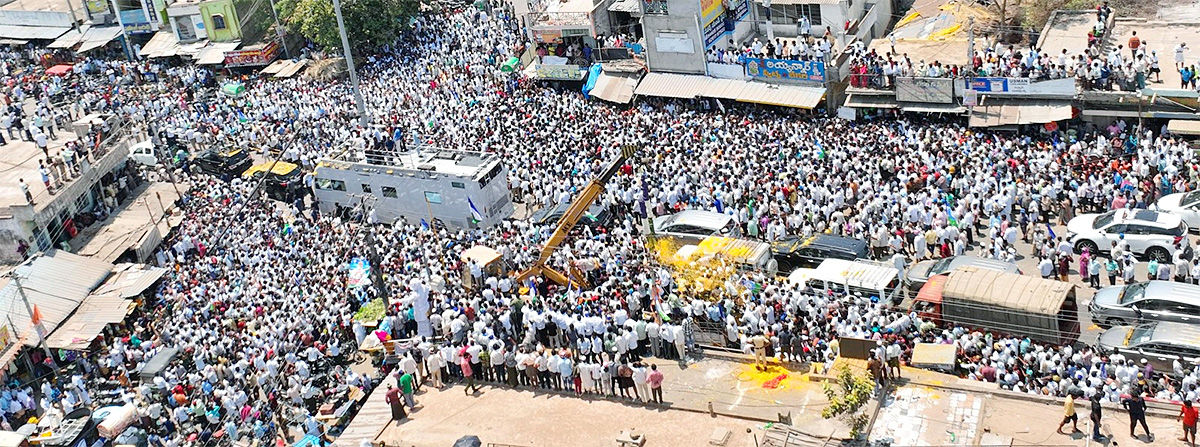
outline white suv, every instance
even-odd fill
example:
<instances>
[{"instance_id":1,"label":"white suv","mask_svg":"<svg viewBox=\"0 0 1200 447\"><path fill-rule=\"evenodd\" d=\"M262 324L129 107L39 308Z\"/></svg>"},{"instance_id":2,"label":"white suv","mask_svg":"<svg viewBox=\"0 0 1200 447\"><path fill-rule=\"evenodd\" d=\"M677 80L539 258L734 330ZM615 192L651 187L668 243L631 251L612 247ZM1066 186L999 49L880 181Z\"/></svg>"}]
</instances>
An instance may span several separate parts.
<instances>
[{"instance_id":1,"label":"white suv","mask_svg":"<svg viewBox=\"0 0 1200 447\"><path fill-rule=\"evenodd\" d=\"M1068 233L1067 238L1079 253L1086 246L1092 253L1107 252L1111 250L1112 244L1124 238L1133 254L1157 259L1161 262L1171 262L1176 249L1183 249L1185 258L1190 259L1193 253L1188 238L1188 227L1178 215L1138 209L1122 209L1100 214L1084 214L1073 219L1067 224Z\"/></svg>"}]
</instances>

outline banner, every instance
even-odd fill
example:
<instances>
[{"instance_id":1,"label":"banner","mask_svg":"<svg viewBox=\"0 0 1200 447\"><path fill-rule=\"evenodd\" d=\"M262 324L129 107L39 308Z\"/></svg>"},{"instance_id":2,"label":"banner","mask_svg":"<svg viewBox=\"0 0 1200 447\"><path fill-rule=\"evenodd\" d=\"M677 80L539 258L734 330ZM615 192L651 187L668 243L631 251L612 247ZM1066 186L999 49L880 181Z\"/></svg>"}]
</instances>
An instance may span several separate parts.
<instances>
[{"instance_id":1,"label":"banner","mask_svg":"<svg viewBox=\"0 0 1200 447\"><path fill-rule=\"evenodd\" d=\"M154 32L153 28L146 14L145 9L133 9L120 11L121 22L124 26L124 32L131 34L149 34Z\"/></svg>"},{"instance_id":2,"label":"banner","mask_svg":"<svg viewBox=\"0 0 1200 447\"><path fill-rule=\"evenodd\" d=\"M585 72L577 65L567 64L563 65L543 64L536 65L536 75L538 79L563 80L578 81L583 79Z\"/></svg>"},{"instance_id":3,"label":"banner","mask_svg":"<svg viewBox=\"0 0 1200 447\"><path fill-rule=\"evenodd\" d=\"M922 78L899 77L895 78L896 97L897 101L927 103L943 103L948 104L954 102L954 81L950 78Z\"/></svg>"},{"instance_id":4,"label":"banner","mask_svg":"<svg viewBox=\"0 0 1200 447\"><path fill-rule=\"evenodd\" d=\"M370 265L367 259L359 257L360 258L354 258L347 264L348 278L348 288L355 289L370 284Z\"/></svg>"},{"instance_id":5,"label":"banner","mask_svg":"<svg viewBox=\"0 0 1200 447\"><path fill-rule=\"evenodd\" d=\"M820 61L800 61L758 58L760 59L748 59L746 64L747 74L755 78L792 80L825 83L825 64Z\"/></svg>"},{"instance_id":6,"label":"banner","mask_svg":"<svg viewBox=\"0 0 1200 447\"><path fill-rule=\"evenodd\" d=\"M277 42L272 41L264 46L257 49L225 52L224 66L229 67L233 67L267 65L276 58L278 52L279 46Z\"/></svg>"}]
</instances>

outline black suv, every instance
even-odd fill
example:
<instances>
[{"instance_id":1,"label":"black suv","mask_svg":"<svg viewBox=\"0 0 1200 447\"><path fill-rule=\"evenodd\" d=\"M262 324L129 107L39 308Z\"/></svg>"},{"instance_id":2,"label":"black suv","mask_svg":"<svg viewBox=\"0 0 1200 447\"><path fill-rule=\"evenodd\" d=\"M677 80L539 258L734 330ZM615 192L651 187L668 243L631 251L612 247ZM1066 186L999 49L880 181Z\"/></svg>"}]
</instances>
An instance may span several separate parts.
<instances>
[{"instance_id":1,"label":"black suv","mask_svg":"<svg viewBox=\"0 0 1200 447\"><path fill-rule=\"evenodd\" d=\"M779 265L779 272L783 273L790 272L797 268L814 268L826 259L836 259L853 260L861 258L868 258L868 244L861 239L820 234L806 238L794 236L784 238L772 243L772 255Z\"/></svg>"},{"instance_id":2,"label":"black suv","mask_svg":"<svg viewBox=\"0 0 1200 447\"><path fill-rule=\"evenodd\" d=\"M201 152L191 159L191 163L200 171L227 180L239 175L248 169L253 163L246 151L239 149L223 149L211 148Z\"/></svg>"},{"instance_id":3,"label":"black suv","mask_svg":"<svg viewBox=\"0 0 1200 447\"><path fill-rule=\"evenodd\" d=\"M252 167L242 174L244 179L253 182L257 182L266 174L266 179L263 183L262 190L272 199L289 203L303 194L303 170L294 164L283 162L266 162Z\"/></svg>"},{"instance_id":4,"label":"black suv","mask_svg":"<svg viewBox=\"0 0 1200 447\"><path fill-rule=\"evenodd\" d=\"M614 218L612 213L607 206L597 203L593 203L575 225L577 226L585 226L595 229L602 226L608 226ZM532 214L530 218L530 222L536 225L545 225L556 226L558 222L570 207L571 203L565 203L550 207L543 208Z\"/></svg>"}]
</instances>

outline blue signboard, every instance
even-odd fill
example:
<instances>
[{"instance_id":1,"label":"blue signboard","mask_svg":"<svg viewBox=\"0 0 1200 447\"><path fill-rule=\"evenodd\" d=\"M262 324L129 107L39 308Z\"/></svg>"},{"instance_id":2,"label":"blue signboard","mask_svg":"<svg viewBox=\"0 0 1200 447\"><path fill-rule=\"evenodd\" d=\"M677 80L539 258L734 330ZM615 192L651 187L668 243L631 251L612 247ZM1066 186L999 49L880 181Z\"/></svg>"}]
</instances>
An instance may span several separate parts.
<instances>
[{"instance_id":1,"label":"blue signboard","mask_svg":"<svg viewBox=\"0 0 1200 447\"><path fill-rule=\"evenodd\" d=\"M980 77L970 79L970 89L980 92L1005 92L1009 91L1008 80L1007 78L999 77Z\"/></svg>"},{"instance_id":2,"label":"blue signboard","mask_svg":"<svg viewBox=\"0 0 1200 447\"><path fill-rule=\"evenodd\" d=\"M154 31L144 9L136 9L122 10L120 13L121 21L124 26L125 32L132 34L149 34L154 33Z\"/></svg>"},{"instance_id":3,"label":"blue signboard","mask_svg":"<svg viewBox=\"0 0 1200 447\"><path fill-rule=\"evenodd\" d=\"M749 7L750 0L742 0L734 9L734 20L739 21L743 20L749 13Z\"/></svg>"},{"instance_id":4,"label":"blue signboard","mask_svg":"<svg viewBox=\"0 0 1200 447\"><path fill-rule=\"evenodd\" d=\"M800 61L760 58L762 59L748 59L746 65L747 72L751 77L760 78L818 82L823 84L826 80L824 63L820 61Z\"/></svg>"},{"instance_id":5,"label":"blue signboard","mask_svg":"<svg viewBox=\"0 0 1200 447\"><path fill-rule=\"evenodd\" d=\"M726 34L726 27L723 20L715 19L707 24L703 29L705 48L708 48L715 44L720 38Z\"/></svg>"}]
</instances>

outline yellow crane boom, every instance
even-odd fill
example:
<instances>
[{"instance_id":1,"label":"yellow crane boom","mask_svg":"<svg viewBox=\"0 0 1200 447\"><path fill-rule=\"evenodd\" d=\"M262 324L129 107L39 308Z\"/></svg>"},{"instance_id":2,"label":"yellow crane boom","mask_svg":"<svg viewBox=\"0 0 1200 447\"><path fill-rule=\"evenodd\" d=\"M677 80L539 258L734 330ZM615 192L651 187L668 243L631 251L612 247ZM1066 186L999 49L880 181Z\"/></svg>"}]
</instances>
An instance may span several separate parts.
<instances>
[{"instance_id":1,"label":"yellow crane boom","mask_svg":"<svg viewBox=\"0 0 1200 447\"><path fill-rule=\"evenodd\" d=\"M574 200L558 222L555 231L545 242L540 252L539 258L526 270L520 273L517 277L519 285L531 277L537 275L541 275L561 285L583 287L587 284L580 270L571 266L570 270L565 274L545 265L550 258L594 201L604 190L608 181L618 172L627 159L631 158L636 150L634 146L626 146L622 148L621 155L610 163L597 177L593 178Z\"/></svg>"}]
</instances>

